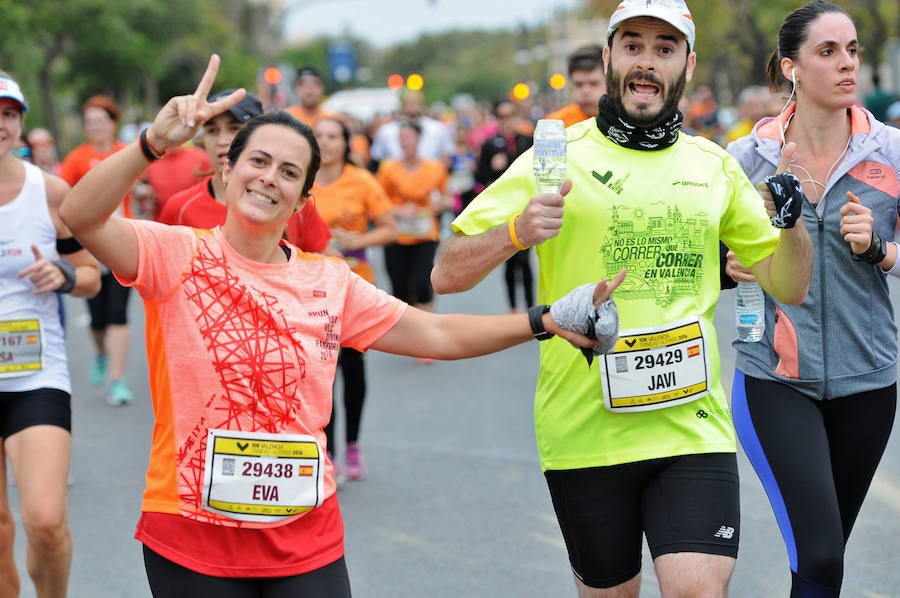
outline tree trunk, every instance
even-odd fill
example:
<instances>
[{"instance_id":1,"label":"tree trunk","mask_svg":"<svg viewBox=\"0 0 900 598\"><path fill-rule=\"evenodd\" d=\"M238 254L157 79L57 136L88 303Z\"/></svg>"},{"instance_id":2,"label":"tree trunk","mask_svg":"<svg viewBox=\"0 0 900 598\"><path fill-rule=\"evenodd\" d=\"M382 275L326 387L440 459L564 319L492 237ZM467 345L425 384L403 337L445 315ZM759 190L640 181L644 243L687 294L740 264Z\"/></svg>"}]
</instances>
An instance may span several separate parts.
<instances>
[{"instance_id":1,"label":"tree trunk","mask_svg":"<svg viewBox=\"0 0 900 598\"><path fill-rule=\"evenodd\" d=\"M60 145L61 139L60 135L61 131L56 108L56 99L52 78L52 69L63 52L65 41L61 35L55 35L45 52L38 74L38 82L42 105L47 127L54 139L58 156L62 156Z\"/></svg>"}]
</instances>

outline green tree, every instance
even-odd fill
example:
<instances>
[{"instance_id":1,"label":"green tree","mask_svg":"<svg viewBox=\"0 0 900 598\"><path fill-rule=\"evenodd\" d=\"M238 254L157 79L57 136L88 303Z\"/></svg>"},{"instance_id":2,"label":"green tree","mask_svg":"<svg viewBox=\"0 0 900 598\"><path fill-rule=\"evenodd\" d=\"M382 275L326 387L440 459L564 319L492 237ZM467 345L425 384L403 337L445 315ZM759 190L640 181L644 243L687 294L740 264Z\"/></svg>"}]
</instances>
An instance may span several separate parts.
<instances>
[{"instance_id":1,"label":"green tree","mask_svg":"<svg viewBox=\"0 0 900 598\"><path fill-rule=\"evenodd\" d=\"M355 81L350 85L378 87L385 87L388 75L396 73L406 76L414 72L423 76L425 83L424 91L429 101L441 100L446 101L456 94L467 93L482 99L491 99L506 96L518 79L512 58L515 51L515 35L506 31L450 31L437 34L425 34L414 40L383 49L377 48L360 39L351 39L355 47L358 66L369 74L368 81ZM310 65L320 70L326 80L326 91L336 91L336 85L328 79L328 48L331 38L324 35L302 45L285 49L280 56L280 60L295 66ZM284 73L292 86L294 73Z\"/></svg>"},{"instance_id":2,"label":"green tree","mask_svg":"<svg viewBox=\"0 0 900 598\"><path fill-rule=\"evenodd\" d=\"M482 99L492 99L506 96L517 80L517 73L513 60L515 49L515 35L508 31L451 31L443 33L424 35L413 41L397 45L386 50L372 67L374 81L385 81L388 75L395 72L405 76L416 71L423 76L425 83L424 91L429 101L448 100L456 94L467 93Z\"/></svg>"},{"instance_id":3,"label":"green tree","mask_svg":"<svg viewBox=\"0 0 900 598\"><path fill-rule=\"evenodd\" d=\"M250 86L259 62L248 49L258 35L239 28L237 22L229 20L224 10L233 6L213 0L0 0L0 20L7 30L0 40L0 65L19 79L37 109L29 118L30 124L44 124L60 140L60 110L75 111L83 99L96 93L106 93L125 105L137 104L151 110L157 107L159 99L192 91L212 51L222 54L224 67L217 82L234 86ZM240 0L239 5L250 6L250 0Z\"/></svg>"}]
</instances>

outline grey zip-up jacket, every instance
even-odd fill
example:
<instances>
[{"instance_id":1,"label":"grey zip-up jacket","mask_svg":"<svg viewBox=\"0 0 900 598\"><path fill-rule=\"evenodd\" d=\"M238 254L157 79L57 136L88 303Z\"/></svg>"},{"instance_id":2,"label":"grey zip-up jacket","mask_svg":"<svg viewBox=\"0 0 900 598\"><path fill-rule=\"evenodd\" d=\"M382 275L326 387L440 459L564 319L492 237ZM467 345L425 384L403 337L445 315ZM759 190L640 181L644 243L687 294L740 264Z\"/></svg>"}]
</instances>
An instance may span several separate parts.
<instances>
[{"instance_id":1,"label":"grey zip-up jacket","mask_svg":"<svg viewBox=\"0 0 900 598\"><path fill-rule=\"evenodd\" d=\"M734 342L737 368L748 376L782 382L815 399L835 398L886 387L896 381L898 352L897 331L885 272L878 266L852 260L850 246L840 234L840 208L847 202L846 192L851 191L872 211L875 233L889 241L893 239L898 217L900 190L900 130L886 126L862 108L852 107L851 111L851 138L846 156L828 180L819 204L803 201L802 218L809 231L814 251L813 272L809 294L801 306L783 305L766 295L766 329L763 339L756 343ZM757 123L751 134L728 145L727 151L735 156L754 185L774 172L780 160L783 127L793 112L793 105L778 118L766 118ZM891 271L892 276L900 274L899 262Z\"/></svg>"}]
</instances>

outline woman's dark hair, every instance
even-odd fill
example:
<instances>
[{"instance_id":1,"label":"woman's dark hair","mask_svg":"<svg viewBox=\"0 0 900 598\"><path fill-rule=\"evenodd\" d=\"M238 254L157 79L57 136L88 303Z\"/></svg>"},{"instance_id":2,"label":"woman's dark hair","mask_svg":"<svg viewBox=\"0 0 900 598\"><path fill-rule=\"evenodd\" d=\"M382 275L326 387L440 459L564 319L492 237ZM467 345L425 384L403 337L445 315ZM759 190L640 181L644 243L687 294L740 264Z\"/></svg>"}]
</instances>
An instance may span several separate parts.
<instances>
[{"instance_id":1,"label":"woman's dark hair","mask_svg":"<svg viewBox=\"0 0 900 598\"><path fill-rule=\"evenodd\" d=\"M250 137L257 128L266 125L278 125L288 127L303 136L309 143L311 150L311 158L302 189L302 196L308 196L321 162L320 150L310 127L283 110L275 110L252 118L243 125L233 139L228 152L228 161L232 168L244 150Z\"/></svg>"},{"instance_id":2,"label":"woman's dark hair","mask_svg":"<svg viewBox=\"0 0 900 598\"><path fill-rule=\"evenodd\" d=\"M350 145L351 134L348 126L344 120L338 116L323 116L316 121L317 125L319 122L326 121L333 122L338 124L340 128L342 137L345 144L345 148L343 158L343 162L346 164L355 165L352 156Z\"/></svg>"},{"instance_id":3,"label":"woman's dark hair","mask_svg":"<svg viewBox=\"0 0 900 598\"><path fill-rule=\"evenodd\" d=\"M406 118L400 120L400 129L405 128L411 129L416 133L417 137L421 137L422 132L422 128L420 124L415 120Z\"/></svg>"},{"instance_id":4,"label":"woman's dark hair","mask_svg":"<svg viewBox=\"0 0 900 598\"><path fill-rule=\"evenodd\" d=\"M770 56L766 68L766 78L772 91L777 91L780 87L780 62L783 57L796 61L800 47L808 38L810 24L821 16L831 13L838 13L843 14L852 19L845 9L825 0L815 0L791 12L784 20L779 30L777 47Z\"/></svg>"}]
</instances>

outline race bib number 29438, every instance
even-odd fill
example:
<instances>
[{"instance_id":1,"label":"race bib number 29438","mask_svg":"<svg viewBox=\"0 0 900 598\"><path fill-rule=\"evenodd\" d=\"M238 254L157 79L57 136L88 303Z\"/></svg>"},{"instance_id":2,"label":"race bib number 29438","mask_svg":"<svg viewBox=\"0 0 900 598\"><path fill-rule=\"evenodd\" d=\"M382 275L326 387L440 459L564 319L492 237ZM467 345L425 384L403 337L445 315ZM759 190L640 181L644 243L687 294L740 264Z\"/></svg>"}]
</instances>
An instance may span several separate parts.
<instances>
[{"instance_id":1,"label":"race bib number 29438","mask_svg":"<svg viewBox=\"0 0 900 598\"><path fill-rule=\"evenodd\" d=\"M261 522L275 522L304 512L321 505L324 499L324 455L315 439L311 436L300 434L276 434L223 430L209 430L204 476L203 503L205 508L238 520Z\"/></svg>"}]
</instances>

